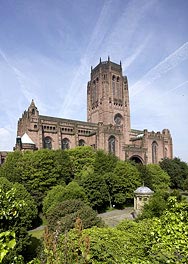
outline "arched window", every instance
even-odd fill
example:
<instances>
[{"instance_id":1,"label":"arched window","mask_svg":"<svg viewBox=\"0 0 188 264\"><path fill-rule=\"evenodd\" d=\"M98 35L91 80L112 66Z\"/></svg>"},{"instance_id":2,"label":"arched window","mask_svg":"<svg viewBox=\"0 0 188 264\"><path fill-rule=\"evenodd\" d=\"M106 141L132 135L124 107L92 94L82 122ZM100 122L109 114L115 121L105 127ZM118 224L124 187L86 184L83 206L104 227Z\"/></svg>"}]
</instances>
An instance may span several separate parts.
<instances>
[{"instance_id":1,"label":"arched window","mask_svg":"<svg viewBox=\"0 0 188 264\"><path fill-rule=\"evenodd\" d=\"M157 163L157 159L158 149L158 145L156 141L155 140L152 144L152 163L155 163L153 164Z\"/></svg>"},{"instance_id":2,"label":"arched window","mask_svg":"<svg viewBox=\"0 0 188 264\"><path fill-rule=\"evenodd\" d=\"M168 150L165 146L164 155L164 157L167 158L168 156Z\"/></svg>"},{"instance_id":3,"label":"arched window","mask_svg":"<svg viewBox=\"0 0 188 264\"><path fill-rule=\"evenodd\" d=\"M32 115L35 115L35 109L33 107L32 111Z\"/></svg>"},{"instance_id":4,"label":"arched window","mask_svg":"<svg viewBox=\"0 0 188 264\"><path fill-rule=\"evenodd\" d=\"M63 150L71 148L70 147L70 142L67 138L63 138L65 139L62 139L62 148Z\"/></svg>"},{"instance_id":5,"label":"arched window","mask_svg":"<svg viewBox=\"0 0 188 264\"><path fill-rule=\"evenodd\" d=\"M44 148L48 149L52 149L52 139L49 137L45 137L44 140Z\"/></svg>"},{"instance_id":6,"label":"arched window","mask_svg":"<svg viewBox=\"0 0 188 264\"><path fill-rule=\"evenodd\" d=\"M82 139L80 139L79 142L79 146L84 146L85 145L85 141Z\"/></svg>"},{"instance_id":7,"label":"arched window","mask_svg":"<svg viewBox=\"0 0 188 264\"><path fill-rule=\"evenodd\" d=\"M122 121L123 118L121 114L119 113L117 113L114 117L114 121L116 125L120 125Z\"/></svg>"},{"instance_id":8,"label":"arched window","mask_svg":"<svg viewBox=\"0 0 188 264\"><path fill-rule=\"evenodd\" d=\"M114 136L110 136L108 140L108 145L109 153L115 154L115 137Z\"/></svg>"}]
</instances>

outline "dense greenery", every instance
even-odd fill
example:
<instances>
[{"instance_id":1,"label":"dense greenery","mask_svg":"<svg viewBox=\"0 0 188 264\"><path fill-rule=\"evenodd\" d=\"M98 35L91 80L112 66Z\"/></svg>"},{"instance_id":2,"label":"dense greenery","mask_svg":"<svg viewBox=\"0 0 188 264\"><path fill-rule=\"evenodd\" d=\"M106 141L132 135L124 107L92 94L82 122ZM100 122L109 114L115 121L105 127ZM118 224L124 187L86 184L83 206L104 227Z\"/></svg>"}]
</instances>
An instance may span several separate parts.
<instances>
[{"instance_id":1,"label":"dense greenery","mask_svg":"<svg viewBox=\"0 0 188 264\"><path fill-rule=\"evenodd\" d=\"M74 228L68 233L60 234L58 240L56 236L52 234L46 233L44 246L46 254L43 258L44 263L65 263L70 264L74 263L97 264L101 263L144 264L162 264L169 263L173 264L188 263L188 248L187 244L188 234L188 225L187 221L188 213L188 203L177 202L175 197L168 200L168 210L165 210L159 218L153 218L149 220L144 220L137 222L125 220L120 223L116 228L102 228L94 227L82 230L82 223L80 219L76 220L75 230Z\"/></svg>"},{"instance_id":2,"label":"dense greenery","mask_svg":"<svg viewBox=\"0 0 188 264\"><path fill-rule=\"evenodd\" d=\"M171 188L187 190L188 188L188 164L182 161L178 158L170 159L167 158L160 162L160 164L161 168L165 171L167 172L170 177L171 182L170 184Z\"/></svg>"},{"instance_id":3,"label":"dense greenery","mask_svg":"<svg viewBox=\"0 0 188 264\"><path fill-rule=\"evenodd\" d=\"M82 201L78 200L68 200L58 204L54 207L49 210L47 214L48 226L49 229L57 232L60 233L70 230L72 228L74 228L75 222L78 217L82 219L82 223L84 228L88 228L94 226L102 226L104 225L101 219L98 217L96 212Z\"/></svg>"},{"instance_id":4,"label":"dense greenery","mask_svg":"<svg viewBox=\"0 0 188 264\"><path fill-rule=\"evenodd\" d=\"M182 202L181 196L175 189L172 193L169 188L188 190L188 165L177 158L171 160L165 159L159 164L140 165L125 161L120 161L115 156L100 150L96 151L89 147L77 147L77 148L64 151L60 150L41 150L34 152L14 152L9 154L5 162L0 168L0 235L1 249L4 255L0 255L3 264L14 263L26 263L36 255L29 246L31 241L28 231L33 225L37 215L37 209L46 216L48 222L46 234L44 238L43 247L39 248L39 259L32 260L33 264L72 263L127 263L138 264L187 263L188 251L186 241L188 237L187 216L188 208L187 203ZM155 192L149 203L145 205L141 215L136 221L124 221L114 228L104 227L104 223L97 216L97 212L103 212L112 207L123 208L128 204L133 206L133 200L134 190L143 184Z\"/></svg>"},{"instance_id":5,"label":"dense greenery","mask_svg":"<svg viewBox=\"0 0 188 264\"><path fill-rule=\"evenodd\" d=\"M31 196L21 184L17 183L14 184L9 182L6 178L0 178L0 232L6 234L10 233L15 236L15 240L16 246L14 244L14 251L10 251L4 258L3 263L10 263L16 256L21 255L24 257L26 257L27 246L28 247L30 243L30 237L27 231L32 225L32 221L36 218L37 214L36 204L35 204L34 200ZM7 245L13 248L14 240L10 240Z\"/></svg>"}]
</instances>

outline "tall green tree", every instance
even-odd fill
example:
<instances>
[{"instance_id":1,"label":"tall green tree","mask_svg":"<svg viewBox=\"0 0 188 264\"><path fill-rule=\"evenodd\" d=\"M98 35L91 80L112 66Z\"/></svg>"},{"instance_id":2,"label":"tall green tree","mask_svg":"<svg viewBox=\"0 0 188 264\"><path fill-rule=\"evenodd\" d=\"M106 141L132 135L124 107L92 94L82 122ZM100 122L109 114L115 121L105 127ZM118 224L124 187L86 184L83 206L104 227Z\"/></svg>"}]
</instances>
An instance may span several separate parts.
<instances>
[{"instance_id":1,"label":"tall green tree","mask_svg":"<svg viewBox=\"0 0 188 264\"><path fill-rule=\"evenodd\" d=\"M122 206L125 204L127 199L132 199L134 195L134 192L139 185L141 184L140 175L136 167L130 163L122 161L118 161L115 168L113 172L114 176L114 179L112 179L113 183L113 191L112 189L114 199L114 203L118 206Z\"/></svg>"},{"instance_id":2,"label":"tall green tree","mask_svg":"<svg viewBox=\"0 0 188 264\"><path fill-rule=\"evenodd\" d=\"M170 177L170 182L171 188L180 189L188 189L188 164L175 157L174 159L167 159L169 158L164 159L159 163L162 169L167 172Z\"/></svg>"},{"instance_id":3,"label":"tall green tree","mask_svg":"<svg viewBox=\"0 0 188 264\"><path fill-rule=\"evenodd\" d=\"M81 180L81 184L83 187L87 196L89 202L91 206L94 210L100 211L104 211L109 205L109 198L108 189L105 180L103 176L96 173L90 173L92 174L85 175Z\"/></svg>"},{"instance_id":4,"label":"tall green tree","mask_svg":"<svg viewBox=\"0 0 188 264\"><path fill-rule=\"evenodd\" d=\"M170 177L167 172L166 172L157 164L148 164L147 167L147 171L150 177L151 181L151 189L156 192L157 191L167 191L169 189L170 185Z\"/></svg>"},{"instance_id":5,"label":"tall green tree","mask_svg":"<svg viewBox=\"0 0 188 264\"><path fill-rule=\"evenodd\" d=\"M87 166L91 166L94 164L95 160L96 153L92 147L88 146L80 146L73 149L69 149L68 152L72 165L74 177L78 180L80 179L82 170L85 168L89 167Z\"/></svg>"}]
</instances>

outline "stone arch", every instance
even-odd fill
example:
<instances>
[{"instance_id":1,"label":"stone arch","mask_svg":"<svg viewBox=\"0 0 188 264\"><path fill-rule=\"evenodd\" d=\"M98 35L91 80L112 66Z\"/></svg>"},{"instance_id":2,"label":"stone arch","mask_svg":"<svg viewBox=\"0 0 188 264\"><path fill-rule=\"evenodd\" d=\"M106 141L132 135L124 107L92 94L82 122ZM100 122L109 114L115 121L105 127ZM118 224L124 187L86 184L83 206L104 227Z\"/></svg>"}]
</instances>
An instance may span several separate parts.
<instances>
[{"instance_id":1,"label":"stone arch","mask_svg":"<svg viewBox=\"0 0 188 264\"><path fill-rule=\"evenodd\" d=\"M70 140L67 138L63 138L61 144L62 150L65 150L70 148Z\"/></svg>"},{"instance_id":2,"label":"stone arch","mask_svg":"<svg viewBox=\"0 0 188 264\"><path fill-rule=\"evenodd\" d=\"M136 162L134 163L144 164L144 162L142 158L138 155L134 155L132 156L131 156L129 160Z\"/></svg>"},{"instance_id":3,"label":"stone arch","mask_svg":"<svg viewBox=\"0 0 188 264\"><path fill-rule=\"evenodd\" d=\"M115 136L111 135L108 140L108 149L109 153L111 153L115 155L115 151L116 145L115 147L116 143L115 144L116 139Z\"/></svg>"},{"instance_id":4,"label":"stone arch","mask_svg":"<svg viewBox=\"0 0 188 264\"><path fill-rule=\"evenodd\" d=\"M80 139L78 143L79 146L85 146L86 143L85 142L83 139Z\"/></svg>"},{"instance_id":5,"label":"stone arch","mask_svg":"<svg viewBox=\"0 0 188 264\"><path fill-rule=\"evenodd\" d=\"M52 149L52 141L51 137L47 136L44 138L43 145L44 143L44 148L48 149Z\"/></svg>"}]
</instances>

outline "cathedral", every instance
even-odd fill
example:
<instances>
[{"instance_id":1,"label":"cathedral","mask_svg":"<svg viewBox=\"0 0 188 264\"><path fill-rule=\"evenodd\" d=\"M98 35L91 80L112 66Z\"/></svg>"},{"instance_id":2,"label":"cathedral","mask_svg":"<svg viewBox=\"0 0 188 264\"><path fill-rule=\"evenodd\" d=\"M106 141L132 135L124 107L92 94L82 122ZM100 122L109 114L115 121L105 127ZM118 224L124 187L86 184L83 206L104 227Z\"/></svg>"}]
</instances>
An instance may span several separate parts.
<instances>
[{"instance_id":1,"label":"cathedral","mask_svg":"<svg viewBox=\"0 0 188 264\"><path fill-rule=\"evenodd\" d=\"M100 61L98 65L91 69L91 73L90 80L87 85L87 122L41 115L33 99L27 111L24 112L18 123L16 144L14 149L25 150L34 150L46 148L51 149L66 149L73 148L77 146L91 146L95 149L100 149L114 154L122 160L133 160L136 162L144 164L153 163L157 163L164 158L173 158L172 138L169 129L163 129L162 132L149 132L147 129L141 130L132 129L130 125L130 116L129 93L127 76L123 76L121 62L118 64L112 62L109 57L107 61Z\"/></svg>"}]
</instances>

